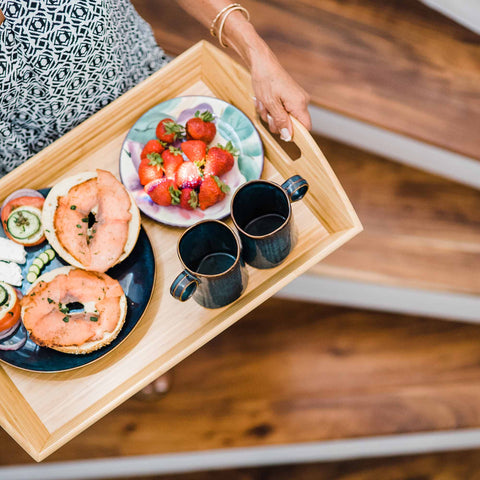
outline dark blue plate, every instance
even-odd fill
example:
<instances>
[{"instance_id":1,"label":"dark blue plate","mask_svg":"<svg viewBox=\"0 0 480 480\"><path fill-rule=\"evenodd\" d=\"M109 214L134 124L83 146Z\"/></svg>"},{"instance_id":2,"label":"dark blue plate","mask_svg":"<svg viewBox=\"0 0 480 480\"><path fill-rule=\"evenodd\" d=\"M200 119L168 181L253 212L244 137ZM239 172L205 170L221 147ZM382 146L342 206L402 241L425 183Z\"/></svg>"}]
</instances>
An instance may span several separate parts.
<instances>
[{"instance_id":1,"label":"dark blue plate","mask_svg":"<svg viewBox=\"0 0 480 480\"><path fill-rule=\"evenodd\" d=\"M83 355L66 354L49 348L39 346L29 339L23 347L15 351L0 351L0 360L12 366L33 372L56 372L74 369L91 363L110 352L124 340L132 331L142 316L149 302L153 288L155 273L155 264L153 250L147 235L142 226L136 245L130 255L122 262L106 272L111 277L118 280L124 291L127 298L128 309L124 325L117 337L112 343L94 352ZM24 279L21 290L26 293L31 285L26 279L27 272L35 257L41 252L51 247L45 242L40 245L26 248L27 254L27 262L22 266L22 272ZM42 273L67 265L58 255L42 271ZM50 189L40 189L41 193L46 196ZM4 231L0 227L0 236L5 237ZM8 338L15 340L16 336Z\"/></svg>"}]
</instances>

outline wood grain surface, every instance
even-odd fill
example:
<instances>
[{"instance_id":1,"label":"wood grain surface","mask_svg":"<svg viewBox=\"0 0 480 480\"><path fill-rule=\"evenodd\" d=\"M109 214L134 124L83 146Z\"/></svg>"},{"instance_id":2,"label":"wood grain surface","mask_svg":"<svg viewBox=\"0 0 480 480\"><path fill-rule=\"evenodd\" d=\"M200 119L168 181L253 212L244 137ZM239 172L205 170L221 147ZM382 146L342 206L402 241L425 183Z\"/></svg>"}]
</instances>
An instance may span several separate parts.
<instances>
[{"instance_id":1,"label":"wood grain surface","mask_svg":"<svg viewBox=\"0 0 480 480\"><path fill-rule=\"evenodd\" d=\"M478 480L480 465L480 450L453 452L414 456L378 458L340 462L333 462L299 465L289 465L272 467L202 472L178 475L147 477L151 480L164 480L168 479L181 480L325 480Z\"/></svg>"},{"instance_id":2,"label":"wood grain surface","mask_svg":"<svg viewBox=\"0 0 480 480\"><path fill-rule=\"evenodd\" d=\"M365 231L346 245L314 267L312 273L411 287L476 294L480 294L480 192L476 190L421 171L341 144L319 136L314 137L326 155L363 221Z\"/></svg>"},{"instance_id":3,"label":"wood grain surface","mask_svg":"<svg viewBox=\"0 0 480 480\"><path fill-rule=\"evenodd\" d=\"M480 427L480 326L413 317L354 310L281 300L271 299L176 367L171 391L157 402L147 402L132 398L52 455L47 461L123 456L327 440L376 435ZM27 455L5 432L0 432L0 465L32 462Z\"/></svg>"},{"instance_id":4,"label":"wood grain surface","mask_svg":"<svg viewBox=\"0 0 480 480\"><path fill-rule=\"evenodd\" d=\"M388 129L476 158L480 158L480 138L478 131L480 112L480 37L415 0L298 0L269 0L261 1L245 0L241 3L249 9L253 23L290 73L311 95L313 103ZM170 54L178 54L202 38L216 42L203 26L183 12L177 4L168 0L133 0L134 4L147 21L152 24L158 42Z\"/></svg>"}]
</instances>

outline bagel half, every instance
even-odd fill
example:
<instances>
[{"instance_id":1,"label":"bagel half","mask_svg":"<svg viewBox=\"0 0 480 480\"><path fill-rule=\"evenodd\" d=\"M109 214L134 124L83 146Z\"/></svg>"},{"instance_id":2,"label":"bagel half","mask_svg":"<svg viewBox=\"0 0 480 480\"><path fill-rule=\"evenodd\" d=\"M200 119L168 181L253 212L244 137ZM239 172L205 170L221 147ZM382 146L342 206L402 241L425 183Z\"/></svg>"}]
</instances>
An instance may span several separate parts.
<instances>
[{"instance_id":1,"label":"bagel half","mask_svg":"<svg viewBox=\"0 0 480 480\"><path fill-rule=\"evenodd\" d=\"M84 265L66 250L58 238L55 231L55 215L58 204L59 197L66 196L72 187L85 182L98 176L97 171L93 172L83 172L70 177L66 178L55 185L50 191L45 200L42 212L42 222L45 234L47 240L58 255L71 265L81 269L88 270L88 266ZM128 228L128 235L123 252L116 262L112 264L110 268L124 260L132 251L137 241L140 230L141 223L141 219L139 210L132 195L127 191L123 185L119 182L128 194L131 203L129 211L131 215Z\"/></svg>"},{"instance_id":2,"label":"bagel half","mask_svg":"<svg viewBox=\"0 0 480 480\"><path fill-rule=\"evenodd\" d=\"M89 341L77 346L58 346L46 344L44 340L35 336L32 330L24 322L24 325L29 334L30 339L38 345L50 348L68 354L86 354L97 350L111 343L118 335L124 325L127 313L127 301L124 293L119 299L120 313L115 329L111 332L104 332L103 338L93 341ZM50 271L43 274L33 283L23 299L27 298L34 288L41 282L50 283L57 275L67 274L75 268L71 266L65 266ZM21 317L25 318L25 303L22 298ZM104 272L102 275L106 275Z\"/></svg>"}]
</instances>

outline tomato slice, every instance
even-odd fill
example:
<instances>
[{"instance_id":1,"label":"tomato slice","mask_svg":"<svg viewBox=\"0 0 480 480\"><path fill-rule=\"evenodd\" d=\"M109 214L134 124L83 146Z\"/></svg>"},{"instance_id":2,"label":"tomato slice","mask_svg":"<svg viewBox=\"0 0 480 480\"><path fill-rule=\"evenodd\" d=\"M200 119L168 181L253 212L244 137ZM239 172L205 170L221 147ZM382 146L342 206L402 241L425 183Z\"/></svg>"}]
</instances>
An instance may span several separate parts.
<instances>
[{"instance_id":1,"label":"tomato slice","mask_svg":"<svg viewBox=\"0 0 480 480\"><path fill-rule=\"evenodd\" d=\"M18 296L12 308L4 312L2 312L0 320L0 331L6 330L12 327L16 324L20 317L21 310L20 303Z\"/></svg>"},{"instance_id":2,"label":"tomato slice","mask_svg":"<svg viewBox=\"0 0 480 480\"><path fill-rule=\"evenodd\" d=\"M1 214L1 219L3 228L5 233L8 238L17 243L22 243L10 235L6 226L7 221L12 211L19 207L25 206L29 206L37 208L41 210L43 206L45 199L38 197L31 197L26 196L22 197L16 198L6 204L3 208ZM45 236L42 236L36 243L30 243L26 246L33 246L41 244L45 240Z\"/></svg>"}]
</instances>

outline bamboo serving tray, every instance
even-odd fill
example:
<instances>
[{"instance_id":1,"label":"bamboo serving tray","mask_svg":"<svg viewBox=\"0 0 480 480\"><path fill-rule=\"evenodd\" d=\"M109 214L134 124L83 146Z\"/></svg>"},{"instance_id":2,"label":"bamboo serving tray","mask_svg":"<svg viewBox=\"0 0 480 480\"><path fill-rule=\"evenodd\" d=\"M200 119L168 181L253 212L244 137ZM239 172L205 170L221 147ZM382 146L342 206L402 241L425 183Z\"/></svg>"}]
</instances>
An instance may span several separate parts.
<instances>
[{"instance_id":1,"label":"bamboo serving tray","mask_svg":"<svg viewBox=\"0 0 480 480\"><path fill-rule=\"evenodd\" d=\"M256 270L249 267L249 286L241 298L229 306L215 310L204 309L192 300L181 304L169 295L170 284L181 269L176 253L176 243L182 229L164 226L142 216L142 222L154 248L157 272L152 299L143 317L129 337L110 353L91 364L76 370L59 373L30 373L3 364L0 368L0 424L36 461L41 461L64 444L266 300L294 279L361 231L362 227L346 195L321 151L306 130L294 118L294 141L301 153L298 159L292 160L259 121L255 111L249 74L221 51L206 42L200 42L153 75L0 180L1 200L19 187L40 188L51 186L64 177L100 167L118 175L119 156L122 143L129 129L143 113L159 103L173 97L194 94L214 96L233 104L249 116L260 133L265 148L265 164L262 176L279 183L294 174L300 174L309 181L310 189L304 200L293 205L293 213L299 233L298 245L283 264L271 270Z\"/></svg>"}]
</instances>

